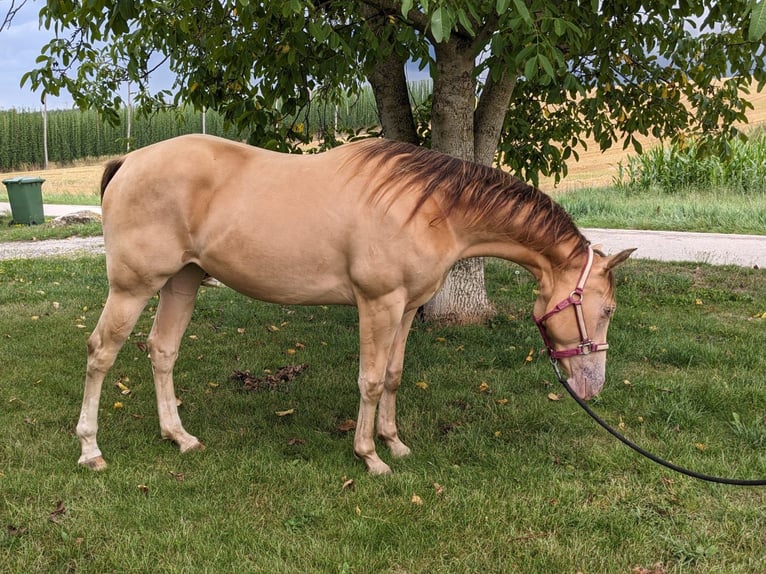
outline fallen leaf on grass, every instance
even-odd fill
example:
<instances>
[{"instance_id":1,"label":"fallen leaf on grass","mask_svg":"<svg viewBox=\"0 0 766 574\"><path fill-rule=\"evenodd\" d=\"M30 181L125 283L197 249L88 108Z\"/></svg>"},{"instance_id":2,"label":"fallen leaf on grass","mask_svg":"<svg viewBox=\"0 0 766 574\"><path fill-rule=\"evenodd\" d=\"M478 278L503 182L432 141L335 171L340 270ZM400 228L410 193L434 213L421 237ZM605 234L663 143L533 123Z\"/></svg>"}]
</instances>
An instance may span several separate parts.
<instances>
[{"instance_id":1,"label":"fallen leaf on grass","mask_svg":"<svg viewBox=\"0 0 766 574\"><path fill-rule=\"evenodd\" d=\"M289 445L287 446L297 446L305 444L305 440L300 438L295 437L297 438L292 438L288 440L287 444Z\"/></svg>"},{"instance_id":2,"label":"fallen leaf on grass","mask_svg":"<svg viewBox=\"0 0 766 574\"><path fill-rule=\"evenodd\" d=\"M275 390L281 387L285 383L290 382L308 368L308 364L302 363L303 364L285 366L280 368L274 373L269 370L264 370L267 376L259 377L253 377L250 371L234 371L230 377L231 380L236 380L242 382L246 391Z\"/></svg>"},{"instance_id":3,"label":"fallen leaf on grass","mask_svg":"<svg viewBox=\"0 0 766 574\"><path fill-rule=\"evenodd\" d=\"M185 479L185 475L182 473L175 473L177 472L170 471L169 473L171 477L172 477L178 482L183 482Z\"/></svg>"},{"instance_id":4,"label":"fallen leaf on grass","mask_svg":"<svg viewBox=\"0 0 766 574\"><path fill-rule=\"evenodd\" d=\"M552 392L547 395L547 398L551 401L560 401L563 395L555 393Z\"/></svg>"},{"instance_id":5,"label":"fallen leaf on grass","mask_svg":"<svg viewBox=\"0 0 766 574\"><path fill-rule=\"evenodd\" d=\"M290 409L280 411L276 411L275 413L277 417L283 417L291 415L295 413L295 409L294 408L290 408Z\"/></svg>"},{"instance_id":6,"label":"fallen leaf on grass","mask_svg":"<svg viewBox=\"0 0 766 574\"><path fill-rule=\"evenodd\" d=\"M17 527L12 525L8 525L6 531L8 536L11 537L21 536L28 533L28 528L23 526Z\"/></svg>"},{"instance_id":7,"label":"fallen leaf on grass","mask_svg":"<svg viewBox=\"0 0 766 574\"><path fill-rule=\"evenodd\" d=\"M341 489L342 491L347 490L354 491L355 489L355 482L353 478L352 479L348 479L344 476L342 477L343 483Z\"/></svg>"},{"instance_id":8,"label":"fallen leaf on grass","mask_svg":"<svg viewBox=\"0 0 766 574\"><path fill-rule=\"evenodd\" d=\"M418 506L422 506L423 502L422 498L415 494L413 494L411 498L411 503Z\"/></svg>"},{"instance_id":9,"label":"fallen leaf on grass","mask_svg":"<svg viewBox=\"0 0 766 574\"><path fill-rule=\"evenodd\" d=\"M341 432L348 432L356 428L356 421L349 418L342 422L337 425L336 429Z\"/></svg>"},{"instance_id":10,"label":"fallen leaf on grass","mask_svg":"<svg viewBox=\"0 0 766 574\"><path fill-rule=\"evenodd\" d=\"M662 563L658 563L647 569L646 567L638 566L634 567L631 571L632 574L666 574L667 571Z\"/></svg>"},{"instance_id":11,"label":"fallen leaf on grass","mask_svg":"<svg viewBox=\"0 0 766 574\"><path fill-rule=\"evenodd\" d=\"M54 510L49 514L49 520L55 523L60 523L64 514L65 514L67 510L62 501L60 500L56 502L56 506Z\"/></svg>"},{"instance_id":12,"label":"fallen leaf on grass","mask_svg":"<svg viewBox=\"0 0 766 574\"><path fill-rule=\"evenodd\" d=\"M444 487L438 483L434 482L433 485L436 495L439 496L443 495L444 491Z\"/></svg>"},{"instance_id":13,"label":"fallen leaf on grass","mask_svg":"<svg viewBox=\"0 0 766 574\"><path fill-rule=\"evenodd\" d=\"M140 492L145 495L148 495L149 489L149 487L143 484L140 484L136 486Z\"/></svg>"},{"instance_id":14,"label":"fallen leaf on grass","mask_svg":"<svg viewBox=\"0 0 766 574\"><path fill-rule=\"evenodd\" d=\"M429 385L428 384L427 382L423 381L419 381L415 383L415 386L423 390L427 390Z\"/></svg>"}]
</instances>

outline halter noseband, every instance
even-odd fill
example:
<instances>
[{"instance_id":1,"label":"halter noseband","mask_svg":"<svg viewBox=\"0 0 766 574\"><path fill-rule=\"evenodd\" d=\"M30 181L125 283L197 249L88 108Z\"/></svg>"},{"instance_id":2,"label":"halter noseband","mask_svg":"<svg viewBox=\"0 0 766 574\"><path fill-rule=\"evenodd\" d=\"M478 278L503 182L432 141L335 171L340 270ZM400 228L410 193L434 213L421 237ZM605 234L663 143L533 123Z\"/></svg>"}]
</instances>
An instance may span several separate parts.
<instances>
[{"instance_id":1,"label":"halter noseband","mask_svg":"<svg viewBox=\"0 0 766 574\"><path fill-rule=\"evenodd\" d=\"M534 320L539 329L551 360L581 355L586 355L592 352L603 351L609 348L608 342L595 343L588 336L582 309L583 290L590 273L594 259L594 253L590 244L587 248L587 256L586 261L575 288L567 298L558 303L555 307L538 319L533 315ZM580 343L575 347L562 350L555 350L553 344L548 335L545 325L546 320L553 315L565 309L570 306L574 308L580 339Z\"/></svg>"}]
</instances>

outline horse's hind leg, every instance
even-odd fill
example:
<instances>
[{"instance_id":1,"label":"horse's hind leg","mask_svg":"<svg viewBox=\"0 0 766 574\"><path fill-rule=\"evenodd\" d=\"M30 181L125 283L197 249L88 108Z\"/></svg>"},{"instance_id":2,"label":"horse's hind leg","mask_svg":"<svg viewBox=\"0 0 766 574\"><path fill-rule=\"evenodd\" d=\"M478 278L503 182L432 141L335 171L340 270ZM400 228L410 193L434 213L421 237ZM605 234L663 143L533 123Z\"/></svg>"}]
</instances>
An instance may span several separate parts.
<instances>
[{"instance_id":1,"label":"horse's hind leg","mask_svg":"<svg viewBox=\"0 0 766 574\"><path fill-rule=\"evenodd\" d=\"M139 297L126 291L111 288L107 300L97 325L88 340L88 354L85 387L81 411L76 431L81 444L81 454L78 463L94 470L100 470L106 467L106 463L98 447L96 438L98 427L98 411L102 384L106 374L113 364L117 355L130 333L151 294L150 292L144 297Z\"/></svg>"},{"instance_id":2,"label":"horse's hind leg","mask_svg":"<svg viewBox=\"0 0 766 574\"><path fill-rule=\"evenodd\" d=\"M147 341L149 347L154 377L161 434L164 439L171 440L177 444L182 452L204 448L201 442L195 437L186 432L182 425L178 412L173 380L173 370L181 340L191 318L197 291L204 274L201 268L195 265L187 265L175 276L170 278L160 292L160 297L154 323Z\"/></svg>"}]
</instances>

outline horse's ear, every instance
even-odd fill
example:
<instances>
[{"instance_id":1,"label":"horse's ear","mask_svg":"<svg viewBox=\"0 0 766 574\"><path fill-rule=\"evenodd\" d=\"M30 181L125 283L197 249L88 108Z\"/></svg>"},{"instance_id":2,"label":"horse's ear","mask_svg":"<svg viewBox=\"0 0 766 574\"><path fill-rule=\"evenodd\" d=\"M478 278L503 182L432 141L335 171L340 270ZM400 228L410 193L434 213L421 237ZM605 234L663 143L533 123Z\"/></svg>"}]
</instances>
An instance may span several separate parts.
<instances>
[{"instance_id":1,"label":"horse's ear","mask_svg":"<svg viewBox=\"0 0 766 574\"><path fill-rule=\"evenodd\" d=\"M606 254L603 250L603 246L600 244L591 245L593 252L602 257L606 257Z\"/></svg>"},{"instance_id":2,"label":"horse's ear","mask_svg":"<svg viewBox=\"0 0 766 574\"><path fill-rule=\"evenodd\" d=\"M615 254L608 257L603 270L607 271L611 270L615 267L624 262L637 248L630 248L632 249L627 249Z\"/></svg>"}]
</instances>

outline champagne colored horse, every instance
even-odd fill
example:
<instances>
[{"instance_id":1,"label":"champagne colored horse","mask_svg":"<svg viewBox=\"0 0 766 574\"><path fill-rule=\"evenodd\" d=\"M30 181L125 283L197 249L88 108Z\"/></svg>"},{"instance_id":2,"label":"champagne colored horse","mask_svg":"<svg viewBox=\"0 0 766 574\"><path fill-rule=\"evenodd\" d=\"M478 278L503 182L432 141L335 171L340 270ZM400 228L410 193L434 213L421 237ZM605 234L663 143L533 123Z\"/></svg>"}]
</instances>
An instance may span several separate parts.
<instances>
[{"instance_id":1,"label":"champagne colored horse","mask_svg":"<svg viewBox=\"0 0 766 574\"><path fill-rule=\"evenodd\" d=\"M541 291L534 307L547 346L558 358L578 396L589 398L601 390L605 375L605 359L605 339L610 316L615 307L611 269L630 255L630 250L608 257L593 251L564 210L539 191L498 170L464 162L436 152L386 140L365 140L315 155L299 156L275 153L213 137L196 135L180 137L143 148L107 165L102 182L103 225L109 292L101 317L89 339L84 399L77 429L82 451L79 463L98 471L107 465L96 442L99 401L103 380L149 299L159 290L159 303L148 341L156 390L161 436L177 443L182 452L203 448L202 443L183 428L177 409L172 373L182 336L190 320L198 287L206 272L249 297L281 304L344 304L358 307L360 340L359 387L361 398L353 450L374 474L389 473L391 468L377 456L374 439L376 409L378 435L396 458L411 452L398 436L395 418L395 400L401 377L406 339L416 310L437 292L450 268L461 258L492 255L519 263L534 275ZM576 313L557 312L571 305Z\"/></svg>"}]
</instances>

